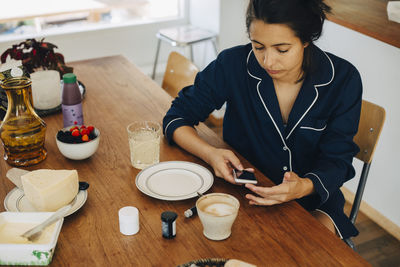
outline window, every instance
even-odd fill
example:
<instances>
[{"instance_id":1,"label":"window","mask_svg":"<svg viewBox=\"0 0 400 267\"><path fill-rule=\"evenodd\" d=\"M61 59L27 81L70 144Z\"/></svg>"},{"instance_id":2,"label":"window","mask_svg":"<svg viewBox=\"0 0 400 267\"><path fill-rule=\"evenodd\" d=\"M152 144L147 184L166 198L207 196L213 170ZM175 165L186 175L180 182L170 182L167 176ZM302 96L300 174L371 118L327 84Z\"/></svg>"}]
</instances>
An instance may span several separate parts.
<instances>
[{"instance_id":1,"label":"window","mask_svg":"<svg viewBox=\"0 0 400 267\"><path fill-rule=\"evenodd\" d=\"M183 17L183 0L67 0L15 0L8 1L7 8L0 9L0 39L11 39L15 38L20 39L24 38L69 32L80 31L141 23L147 23L156 21L178 19Z\"/></svg>"}]
</instances>

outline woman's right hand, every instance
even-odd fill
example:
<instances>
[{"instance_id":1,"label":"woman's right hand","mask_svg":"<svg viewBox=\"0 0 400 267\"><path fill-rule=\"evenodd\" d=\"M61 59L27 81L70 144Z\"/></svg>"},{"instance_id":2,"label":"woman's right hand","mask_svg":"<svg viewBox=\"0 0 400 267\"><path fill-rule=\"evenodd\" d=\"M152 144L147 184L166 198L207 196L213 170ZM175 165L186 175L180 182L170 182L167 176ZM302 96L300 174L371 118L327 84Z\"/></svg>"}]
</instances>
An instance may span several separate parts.
<instances>
[{"instance_id":1,"label":"woman's right hand","mask_svg":"<svg viewBox=\"0 0 400 267\"><path fill-rule=\"evenodd\" d=\"M222 178L231 183L235 184L234 178L232 173L232 169L235 168L240 171L243 170L243 166L237 156L230 150L218 148L214 148L212 152L208 154L207 162L214 170L216 176Z\"/></svg>"},{"instance_id":2,"label":"woman's right hand","mask_svg":"<svg viewBox=\"0 0 400 267\"><path fill-rule=\"evenodd\" d=\"M230 150L225 149L217 148L209 144L199 137L198 133L193 127L187 126L182 126L175 130L173 136L173 140L180 146L187 151L198 157L202 159L210 165L213 169L217 177L220 177L231 183L235 184L234 177L233 179L232 169L235 168L239 170L243 170L243 166L241 165L240 161L236 155Z\"/></svg>"}]
</instances>

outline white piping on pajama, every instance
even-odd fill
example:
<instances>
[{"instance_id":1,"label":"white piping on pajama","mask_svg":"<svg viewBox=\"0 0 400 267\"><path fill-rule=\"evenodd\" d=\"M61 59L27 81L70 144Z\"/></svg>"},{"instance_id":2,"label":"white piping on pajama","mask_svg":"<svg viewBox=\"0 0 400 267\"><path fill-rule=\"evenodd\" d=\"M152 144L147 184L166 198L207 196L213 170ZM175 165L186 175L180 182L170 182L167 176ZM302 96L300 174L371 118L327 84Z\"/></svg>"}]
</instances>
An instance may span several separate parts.
<instances>
[{"instance_id":1,"label":"white piping on pajama","mask_svg":"<svg viewBox=\"0 0 400 267\"><path fill-rule=\"evenodd\" d=\"M315 98L309 107L302 116L291 130L287 137L285 138L287 139L289 138L291 134L300 122L308 112L314 104L316 101L318 97L318 92L317 87L325 86L329 84L333 81L335 75L335 71L334 66L331 60L327 54L323 51L322 51L328 59L331 65L332 71L332 76L329 82L322 84L314 85L315 90L316 92L316 96Z\"/></svg>"},{"instance_id":2,"label":"white piping on pajama","mask_svg":"<svg viewBox=\"0 0 400 267\"><path fill-rule=\"evenodd\" d=\"M329 192L326 188L322 182L322 181L319 177L319 176L314 173L310 172L308 173L307 173L303 176L307 176L309 174L314 175L316 178L317 176L317 178L321 184L323 188L326 192L327 193L327 197L322 203L326 202L329 198Z\"/></svg>"},{"instance_id":3,"label":"white piping on pajama","mask_svg":"<svg viewBox=\"0 0 400 267\"><path fill-rule=\"evenodd\" d=\"M326 129L327 125L323 126L325 127L319 129L310 127L302 126L301 125L300 129L307 129L317 131L322 131Z\"/></svg>"},{"instance_id":4,"label":"white piping on pajama","mask_svg":"<svg viewBox=\"0 0 400 267\"><path fill-rule=\"evenodd\" d=\"M329 217L329 218L332 222L333 223L335 228L339 235L342 240L343 238L343 237L337 226L334 221L331 217L330 215L323 211L319 209L316 209L316 211L318 211L324 214Z\"/></svg>"},{"instance_id":5,"label":"white piping on pajama","mask_svg":"<svg viewBox=\"0 0 400 267\"><path fill-rule=\"evenodd\" d=\"M260 99L264 107L264 108L272 121L284 145L288 151L289 153L289 168L291 172L292 170L292 164L291 155L291 151L287 145L286 146L285 140L282 135L278 127L270 113L262 97L261 96L259 89L259 86L262 81L262 79L253 75L250 73L248 68L247 67L247 71L250 76L258 80L257 87L257 92ZM249 60L251 52L253 51L251 50L248 55L247 58L247 65Z\"/></svg>"},{"instance_id":6,"label":"white piping on pajama","mask_svg":"<svg viewBox=\"0 0 400 267\"><path fill-rule=\"evenodd\" d=\"M165 128L164 133L164 135L166 135L167 129L171 123L177 120L182 119L183 121L183 118L182 118L178 117L180 118L176 118L170 121Z\"/></svg>"}]
</instances>

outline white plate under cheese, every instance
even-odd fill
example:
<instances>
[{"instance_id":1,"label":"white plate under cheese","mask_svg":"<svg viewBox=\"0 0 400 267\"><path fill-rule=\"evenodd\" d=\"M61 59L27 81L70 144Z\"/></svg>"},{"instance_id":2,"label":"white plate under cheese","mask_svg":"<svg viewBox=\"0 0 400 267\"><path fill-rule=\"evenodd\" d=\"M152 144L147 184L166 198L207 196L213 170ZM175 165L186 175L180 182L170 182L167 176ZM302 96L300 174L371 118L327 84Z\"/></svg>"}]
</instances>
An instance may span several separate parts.
<instances>
[{"instance_id":1,"label":"white plate under cheese","mask_svg":"<svg viewBox=\"0 0 400 267\"><path fill-rule=\"evenodd\" d=\"M15 212L35 212L37 211L29 201L24 194L24 192L16 187L8 193L4 200L4 206L6 211ZM85 203L87 199L87 194L88 194L87 190L80 190L76 196L73 203L74 203L70 211L65 215L67 216L75 212L81 208Z\"/></svg>"}]
</instances>

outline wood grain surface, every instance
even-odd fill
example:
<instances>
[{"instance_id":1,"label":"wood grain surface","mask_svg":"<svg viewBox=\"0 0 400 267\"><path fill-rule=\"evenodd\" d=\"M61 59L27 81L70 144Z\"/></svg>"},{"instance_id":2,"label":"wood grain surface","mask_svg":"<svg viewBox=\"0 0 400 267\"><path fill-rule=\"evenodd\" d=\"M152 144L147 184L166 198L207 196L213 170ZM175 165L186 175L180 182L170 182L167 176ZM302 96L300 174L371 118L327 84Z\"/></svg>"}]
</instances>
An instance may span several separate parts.
<instances>
[{"instance_id":1,"label":"wood grain surface","mask_svg":"<svg viewBox=\"0 0 400 267\"><path fill-rule=\"evenodd\" d=\"M130 122L137 120L154 120L160 122L170 105L172 98L153 81L142 73L132 64L120 56L76 62L72 64L79 80L85 84L87 90L83 104L85 124L95 126L101 130L101 139L99 149L91 158L81 161L68 160L61 155L56 147L55 136L58 129L62 128L62 114L56 114L44 118L48 126L46 136L47 159L38 165L26 169L31 170L44 168L61 169L77 169L81 181L86 181L90 183L87 202L79 211L65 218L51 266L174 266L197 259L208 258L235 258L260 266L364 266L368 263L330 232L295 202L269 207L250 206L244 196L248 192L244 187L231 185L216 177L213 187L207 192L223 192L231 194L238 198L241 204L238 216L233 226L231 237L223 241L210 241L203 236L201 224L197 216L189 219L184 218L183 212L194 205L196 199L177 201L165 201L152 198L140 192L135 185L135 177L140 171L132 167L130 163L126 127ZM124 236L119 231L118 210L125 206L134 206L139 209L140 219L140 231L134 236ZM198 163L210 169L205 163L175 146L169 146L162 137L160 157L161 161L183 160ZM176 238L169 240L162 238L160 213L167 210L174 211L179 215L176 224L177 233ZM5 176L6 171L11 168L2 158L0 164L0 198L3 199L14 186ZM227 145L202 123L198 128L201 135L211 143L222 147ZM272 182L256 170L256 175L262 185L272 185ZM245 167L252 166L243 159Z\"/></svg>"},{"instance_id":2,"label":"wood grain surface","mask_svg":"<svg viewBox=\"0 0 400 267\"><path fill-rule=\"evenodd\" d=\"M396 47L400 48L400 23L388 20L387 9L387 4L388 0L325 0L326 3L332 7L332 14L327 16L328 20L366 35L379 40Z\"/></svg>"}]
</instances>

